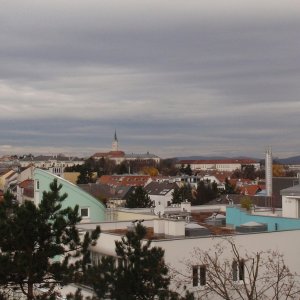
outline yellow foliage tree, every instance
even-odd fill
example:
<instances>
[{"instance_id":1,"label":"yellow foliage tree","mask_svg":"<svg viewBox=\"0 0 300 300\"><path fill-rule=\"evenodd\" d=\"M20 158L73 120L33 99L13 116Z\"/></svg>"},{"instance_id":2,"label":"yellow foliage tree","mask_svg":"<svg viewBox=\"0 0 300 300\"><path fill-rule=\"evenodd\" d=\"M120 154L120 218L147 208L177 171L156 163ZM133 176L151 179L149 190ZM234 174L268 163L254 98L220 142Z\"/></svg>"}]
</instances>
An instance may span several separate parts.
<instances>
[{"instance_id":1,"label":"yellow foliage tree","mask_svg":"<svg viewBox=\"0 0 300 300\"><path fill-rule=\"evenodd\" d=\"M273 167L273 176L276 177L281 177L285 175L285 170L283 165L278 164L274 164Z\"/></svg>"},{"instance_id":2,"label":"yellow foliage tree","mask_svg":"<svg viewBox=\"0 0 300 300\"><path fill-rule=\"evenodd\" d=\"M157 176L159 173L158 169L157 169L154 167L144 167L143 169L143 173L146 175L153 176Z\"/></svg>"}]
</instances>

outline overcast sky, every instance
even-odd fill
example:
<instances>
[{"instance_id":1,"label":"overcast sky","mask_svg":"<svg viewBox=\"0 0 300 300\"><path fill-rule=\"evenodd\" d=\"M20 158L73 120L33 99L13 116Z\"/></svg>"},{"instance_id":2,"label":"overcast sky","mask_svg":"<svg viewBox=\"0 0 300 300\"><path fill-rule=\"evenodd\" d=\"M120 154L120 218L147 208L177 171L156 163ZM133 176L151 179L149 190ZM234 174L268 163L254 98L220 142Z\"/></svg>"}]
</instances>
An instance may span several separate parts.
<instances>
[{"instance_id":1,"label":"overcast sky","mask_svg":"<svg viewBox=\"0 0 300 300\"><path fill-rule=\"evenodd\" d=\"M266 146L271 145L275 156L284 157L300 155L300 0L228 0L224 1L200 0L28 0L0 0L0 154L13 153L51 154L56 153L90 155L98 151L110 150L113 136L116 128L121 149L129 153L144 153L148 151L164 158L189 155L214 155L263 157Z\"/></svg>"}]
</instances>

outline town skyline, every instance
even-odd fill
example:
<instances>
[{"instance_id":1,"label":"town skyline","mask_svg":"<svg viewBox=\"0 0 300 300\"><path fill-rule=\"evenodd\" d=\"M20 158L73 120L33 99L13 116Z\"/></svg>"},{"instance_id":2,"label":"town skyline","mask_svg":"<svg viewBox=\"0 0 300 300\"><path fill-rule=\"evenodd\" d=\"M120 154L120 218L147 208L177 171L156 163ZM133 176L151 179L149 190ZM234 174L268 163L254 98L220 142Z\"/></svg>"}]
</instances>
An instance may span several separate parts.
<instances>
[{"instance_id":1,"label":"town skyline","mask_svg":"<svg viewBox=\"0 0 300 300\"><path fill-rule=\"evenodd\" d=\"M121 149L129 153L153 153L163 158L170 157L199 155L208 156L241 156L263 158L266 147L271 146L275 157L289 157L298 155L300 146L299 120L300 106L300 56L300 3L290 0L275 3L270 0L239 1L231 0L217 4L208 0L192 1L175 0L171 3L156 0L143 2L135 0L113 1L100 0L72 1L72 6L65 0L58 2L46 0L41 3L31 0L25 2L17 0L0 4L1 35L0 72L0 155L30 153L36 154L63 153L68 155L87 156L99 151L108 151L116 127Z\"/></svg>"}]
</instances>

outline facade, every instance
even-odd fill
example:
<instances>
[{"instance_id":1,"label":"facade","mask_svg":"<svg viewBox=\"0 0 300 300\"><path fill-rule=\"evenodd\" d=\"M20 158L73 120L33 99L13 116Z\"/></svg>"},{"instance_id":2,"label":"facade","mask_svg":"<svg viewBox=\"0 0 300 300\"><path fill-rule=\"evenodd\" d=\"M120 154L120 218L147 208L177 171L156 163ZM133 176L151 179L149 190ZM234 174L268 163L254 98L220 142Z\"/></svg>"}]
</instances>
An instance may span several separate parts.
<instances>
[{"instance_id":1,"label":"facade","mask_svg":"<svg viewBox=\"0 0 300 300\"><path fill-rule=\"evenodd\" d=\"M68 197L63 203L63 208L70 207L79 206L79 211L82 218L82 222L98 222L105 221L105 217L106 209L104 205L98 200L75 185L62 178L51 173L40 169L35 169L34 174L34 201L37 206L40 202L44 191L48 191L51 189L49 187L55 178L58 182L58 184L62 184L61 194L67 193Z\"/></svg>"},{"instance_id":2,"label":"facade","mask_svg":"<svg viewBox=\"0 0 300 300\"><path fill-rule=\"evenodd\" d=\"M185 168L188 164L189 165L193 171L217 171L232 172L236 170L240 170L244 168L243 167L251 165L257 170L260 168L260 164L256 161L251 159L224 159L222 160L180 160L175 166L179 168L183 165Z\"/></svg>"},{"instance_id":3,"label":"facade","mask_svg":"<svg viewBox=\"0 0 300 300\"><path fill-rule=\"evenodd\" d=\"M297 185L286 189L281 190L282 199L282 205L283 215L284 217L295 218L300 221L300 185Z\"/></svg>"}]
</instances>

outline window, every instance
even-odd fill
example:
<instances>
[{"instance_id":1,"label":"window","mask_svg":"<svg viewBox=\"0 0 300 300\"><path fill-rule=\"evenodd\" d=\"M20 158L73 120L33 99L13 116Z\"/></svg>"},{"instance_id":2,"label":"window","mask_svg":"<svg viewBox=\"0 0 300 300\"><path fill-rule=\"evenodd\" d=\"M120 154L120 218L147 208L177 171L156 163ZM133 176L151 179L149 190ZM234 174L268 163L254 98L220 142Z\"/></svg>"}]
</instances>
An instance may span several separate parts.
<instances>
[{"instance_id":1,"label":"window","mask_svg":"<svg viewBox=\"0 0 300 300\"><path fill-rule=\"evenodd\" d=\"M245 262L242 258L239 262L235 260L233 261L232 266L232 276L233 281L243 281L245 277Z\"/></svg>"},{"instance_id":2,"label":"window","mask_svg":"<svg viewBox=\"0 0 300 300\"><path fill-rule=\"evenodd\" d=\"M239 278L240 282L242 280L244 280L245 264L244 260L243 259L239 261Z\"/></svg>"},{"instance_id":3,"label":"window","mask_svg":"<svg viewBox=\"0 0 300 300\"><path fill-rule=\"evenodd\" d=\"M82 218L88 218L89 216L89 208L81 208L80 210L80 214Z\"/></svg>"},{"instance_id":4,"label":"window","mask_svg":"<svg viewBox=\"0 0 300 300\"><path fill-rule=\"evenodd\" d=\"M192 282L194 287L197 286L202 286L206 285L206 267L207 266L203 265L192 266Z\"/></svg>"},{"instance_id":5,"label":"window","mask_svg":"<svg viewBox=\"0 0 300 300\"><path fill-rule=\"evenodd\" d=\"M36 190L39 190L40 186L39 184L39 180L36 180Z\"/></svg>"}]
</instances>

